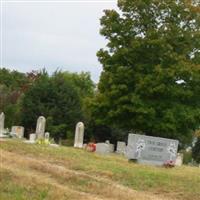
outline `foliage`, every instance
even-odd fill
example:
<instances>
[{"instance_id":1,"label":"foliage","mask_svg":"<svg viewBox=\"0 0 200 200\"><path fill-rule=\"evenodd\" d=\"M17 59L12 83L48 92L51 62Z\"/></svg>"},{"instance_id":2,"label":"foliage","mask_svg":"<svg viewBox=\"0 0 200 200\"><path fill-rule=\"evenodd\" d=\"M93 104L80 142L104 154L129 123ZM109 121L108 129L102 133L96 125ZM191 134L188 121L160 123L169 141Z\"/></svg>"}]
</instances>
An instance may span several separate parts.
<instances>
[{"instance_id":1,"label":"foliage","mask_svg":"<svg viewBox=\"0 0 200 200\"><path fill-rule=\"evenodd\" d=\"M184 151L186 150L182 151L183 155L183 164L188 164L192 162L192 152L190 151Z\"/></svg>"},{"instance_id":2,"label":"foliage","mask_svg":"<svg viewBox=\"0 0 200 200\"><path fill-rule=\"evenodd\" d=\"M31 71L26 74L15 71L11 71L4 68L0 70L0 112L4 112L6 116L6 127L10 127L13 125L25 125L26 131L31 132L35 131L36 121L40 115L44 115L47 119L47 130L51 131L51 136L57 139L61 137L65 138L67 134L71 138L74 132L75 124L82 119L85 122L89 122L89 111L86 103L94 94L94 88L95 86L90 77L90 74L86 72L79 73L74 73L57 71L51 76L49 76L45 69L38 71Z\"/></svg>"},{"instance_id":3,"label":"foliage","mask_svg":"<svg viewBox=\"0 0 200 200\"><path fill-rule=\"evenodd\" d=\"M81 98L82 99L83 97L83 99L87 97L92 97L94 95L94 91L95 85L91 79L90 74L89 72L82 72L78 74L79 73L72 73L65 71L64 73L63 71L63 76L64 76L66 80L68 80L71 84L77 91Z\"/></svg>"},{"instance_id":4,"label":"foliage","mask_svg":"<svg viewBox=\"0 0 200 200\"><path fill-rule=\"evenodd\" d=\"M15 71L11 71L7 69L3 68L1 69L0 70L0 113L4 112L6 116L5 126L8 127L12 126L14 124L19 124L20 122L20 101L23 94L23 90L24 86L29 84L29 80L26 74Z\"/></svg>"},{"instance_id":5,"label":"foliage","mask_svg":"<svg viewBox=\"0 0 200 200\"><path fill-rule=\"evenodd\" d=\"M66 137L67 130L73 130L77 122L82 119L80 100L76 90L73 87L64 77L63 73L59 72L55 72L51 78L45 71L30 89L26 93L23 99L22 106L22 120L24 125L32 129L36 129L35 128L36 121L39 116L45 116L47 119L47 131L49 131L53 137Z\"/></svg>"},{"instance_id":6,"label":"foliage","mask_svg":"<svg viewBox=\"0 0 200 200\"><path fill-rule=\"evenodd\" d=\"M5 68L1 68L3 69L0 69L0 85L3 85L11 89L12 90L21 89L24 85L28 83L28 77L27 79L26 74L22 73L19 72L14 70L15 71L11 71Z\"/></svg>"},{"instance_id":7,"label":"foliage","mask_svg":"<svg viewBox=\"0 0 200 200\"><path fill-rule=\"evenodd\" d=\"M192 150L192 156L194 160L198 163L200 163L200 137L198 137L197 142L196 141L195 145Z\"/></svg>"},{"instance_id":8,"label":"foliage","mask_svg":"<svg viewBox=\"0 0 200 200\"><path fill-rule=\"evenodd\" d=\"M199 127L200 123L200 30L200 16L199 1L194 4L190 1L180 0L181 1L151 0L119 0L118 5L120 12L113 10L105 10L105 14L101 19L101 33L108 41L106 48L101 50L97 53L99 60L103 66L103 70L98 87L99 91L92 105L93 116L97 124L101 124L118 127L130 131L138 131L148 135L159 136L169 138L179 139L182 145L191 142L192 137L191 133Z\"/></svg>"}]
</instances>

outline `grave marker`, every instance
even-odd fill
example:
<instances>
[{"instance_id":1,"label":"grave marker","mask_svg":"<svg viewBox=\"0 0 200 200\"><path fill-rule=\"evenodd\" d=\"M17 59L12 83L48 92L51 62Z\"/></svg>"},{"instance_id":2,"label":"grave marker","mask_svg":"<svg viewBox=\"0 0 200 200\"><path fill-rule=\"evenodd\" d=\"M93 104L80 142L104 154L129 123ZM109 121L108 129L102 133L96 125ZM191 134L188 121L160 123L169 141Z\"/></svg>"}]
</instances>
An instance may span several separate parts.
<instances>
[{"instance_id":1,"label":"grave marker","mask_svg":"<svg viewBox=\"0 0 200 200\"><path fill-rule=\"evenodd\" d=\"M45 117L41 116L40 116L37 121L36 130L36 135L37 139L40 139L44 138L45 128L46 124L46 120Z\"/></svg>"},{"instance_id":2,"label":"grave marker","mask_svg":"<svg viewBox=\"0 0 200 200\"><path fill-rule=\"evenodd\" d=\"M20 126L12 126L11 133L12 134L18 138L20 138L20 139L24 137L24 127Z\"/></svg>"},{"instance_id":3,"label":"grave marker","mask_svg":"<svg viewBox=\"0 0 200 200\"><path fill-rule=\"evenodd\" d=\"M81 148L83 148L84 131L84 124L82 122L78 122L76 126L75 133L74 147Z\"/></svg>"},{"instance_id":4,"label":"grave marker","mask_svg":"<svg viewBox=\"0 0 200 200\"><path fill-rule=\"evenodd\" d=\"M4 128L5 114L2 112L0 115L0 135L3 135L5 132Z\"/></svg>"},{"instance_id":5,"label":"grave marker","mask_svg":"<svg viewBox=\"0 0 200 200\"><path fill-rule=\"evenodd\" d=\"M125 153L126 149L126 143L121 141L118 141L117 144L117 148L116 153L123 154Z\"/></svg>"},{"instance_id":6,"label":"grave marker","mask_svg":"<svg viewBox=\"0 0 200 200\"><path fill-rule=\"evenodd\" d=\"M147 136L143 135L133 134L129 134L126 155L127 158L137 160L138 163L148 164L157 165L162 165L167 161L172 161L175 163L177 155L178 141L176 140L168 139L164 138Z\"/></svg>"}]
</instances>

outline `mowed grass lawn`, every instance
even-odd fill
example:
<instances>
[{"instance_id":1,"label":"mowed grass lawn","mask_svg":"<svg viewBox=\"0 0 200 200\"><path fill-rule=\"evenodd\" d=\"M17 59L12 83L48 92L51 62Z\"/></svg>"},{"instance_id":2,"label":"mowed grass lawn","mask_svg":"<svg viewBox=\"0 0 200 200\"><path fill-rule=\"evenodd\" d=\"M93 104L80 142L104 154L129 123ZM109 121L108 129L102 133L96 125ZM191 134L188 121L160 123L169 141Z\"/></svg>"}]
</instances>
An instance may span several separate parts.
<instances>
[{"instance_id":1,"label":"mowed grass lawn","mask_svg":"<svg viewBox=\"0 0 200 200\"><path fill-rule=\"evenodd\" d=\"M184 166L171 169L167 169L159 167L140 165L128 162L125 157L113 154L105 156L87 152L81 149L77 149L70 147L60 147L58 148L34 144L26 144L21 141L13 140L0 141L0 200L7 200L58 200L62 199L79 200L99 200L103 199L130 200L149 200L163 200L175 199L186 200L200 200L200 168L190 167Z\"/></svg>"}]
</instances>

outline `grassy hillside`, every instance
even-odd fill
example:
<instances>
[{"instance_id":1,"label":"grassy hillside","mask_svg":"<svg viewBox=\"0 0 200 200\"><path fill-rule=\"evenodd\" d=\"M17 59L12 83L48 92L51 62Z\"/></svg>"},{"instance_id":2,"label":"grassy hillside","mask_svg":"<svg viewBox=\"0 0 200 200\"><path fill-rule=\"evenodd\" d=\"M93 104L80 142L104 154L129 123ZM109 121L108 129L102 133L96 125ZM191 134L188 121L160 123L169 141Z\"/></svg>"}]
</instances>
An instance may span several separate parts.
<instances>
[{"instance_id":1,"label":"grassy hillside","mask_svg":"<svg viewBox=\"0 0 200 200\"><path fill-rule=\"evenodd\" d=\"M10 140L0 142L0 194L0 199L5 200L59 200L64 199L77 200L101 200L105 199L122 200L147 200L167 200L171 199L190 200L200 200L200 169L191 167L179 167L172 169L168 169L157 167L140 165L128 162L126 158L117 155L103 156L92 153L88 153L83 150L66 147L58 147L60 148L26 144L19 141Z\"/></svg>"}]
</instances>

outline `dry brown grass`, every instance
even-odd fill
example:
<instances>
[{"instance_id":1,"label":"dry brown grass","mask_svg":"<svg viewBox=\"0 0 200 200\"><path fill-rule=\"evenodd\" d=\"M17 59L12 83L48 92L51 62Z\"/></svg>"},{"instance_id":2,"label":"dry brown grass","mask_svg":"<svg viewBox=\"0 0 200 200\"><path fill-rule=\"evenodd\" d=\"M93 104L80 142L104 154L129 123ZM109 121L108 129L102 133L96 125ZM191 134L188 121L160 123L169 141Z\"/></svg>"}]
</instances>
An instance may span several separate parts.
<instances>
[{"instance_id":1,"label":"dry brown grass","mask_svg":"<svg viewBox=\"0 0 200 200\"><path fill-rule=\"evenodd\" d=\"M200 169L184 166L180 168L167 169L130 163L124 157L115 155L107 156L103 156L93 153L89 153L79 149L62 147L56 148L40 145L31 145L25 144L19 141L11 140L0 142L0 200L58 200L66 199L73 200L83 200L87 199L92 200L135 200L199 200L200 192Z\"/></svg>"},{"instance_id":2,"label":"dry brown grass","mask_svg":"<svg viewBox=\"0 0 200 200\"><path fill-rule=\"evenodd\" d=\"M149 200L168 200L163 197L141 192L136 191L115 183L108 179L89 175L83 172L77 172L77 171L68 169L67 166L49 163L48 160L25 156L14 153L1 150L1 157L2 161L1 166L1 171L5 170L12 174L12 181L18 184L34 188L34 185L38 185L42 188L42 185L46 185L50 187L50 192L48 195L48 200L55 199L72 199L86 200L84 199L93 200L113 200L128 200L132 199Z\"/></svg>"}]
</instances>

